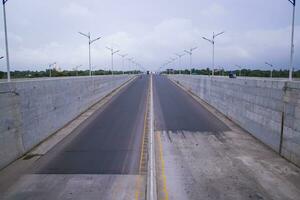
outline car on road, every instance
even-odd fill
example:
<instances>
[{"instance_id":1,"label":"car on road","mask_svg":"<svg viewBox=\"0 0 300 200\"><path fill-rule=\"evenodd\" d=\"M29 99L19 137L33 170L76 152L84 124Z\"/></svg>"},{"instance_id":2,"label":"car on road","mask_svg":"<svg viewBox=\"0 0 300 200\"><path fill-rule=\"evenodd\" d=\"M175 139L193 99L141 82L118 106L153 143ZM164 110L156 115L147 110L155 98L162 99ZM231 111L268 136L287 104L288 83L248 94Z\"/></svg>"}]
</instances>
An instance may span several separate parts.
<instances>
[{"instance_id":1,"label":"car on road","mask_svg":"<svg viewBox=\"0 0 300 200\"><path fill-rule=\"evenodd\" d=\"M235 73L231 71L230 73L229 71L229 78L236 78L236 74Z\"/></svg>"}]
</instances>

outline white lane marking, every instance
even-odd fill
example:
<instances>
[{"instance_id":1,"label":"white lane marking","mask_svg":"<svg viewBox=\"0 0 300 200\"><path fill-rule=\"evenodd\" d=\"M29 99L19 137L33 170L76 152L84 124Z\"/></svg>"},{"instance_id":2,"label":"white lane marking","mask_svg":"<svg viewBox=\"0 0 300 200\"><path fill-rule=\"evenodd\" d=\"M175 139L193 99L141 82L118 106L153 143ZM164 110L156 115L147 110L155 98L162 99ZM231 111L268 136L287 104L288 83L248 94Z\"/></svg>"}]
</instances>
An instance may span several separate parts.
<instances>
[{"instance_id":1,"label":"white lane marking","mask_svg":"<svg viewBox=\"0 0 300 200\"><path fill-rule=\"evenodd\" d=\"M149 167L149 171L148 176L150 176L148 179L149 192L147 196L147 199L150 200L157 200L156 185L156 175L155 158L155 154L154 149L155 151L154 134L154 124L153 105L153 86L152 75L150 75L150 134L150 144L149 148L150 148L149 154L150 164L148 167Z\"/></svg>"}]
</instances>

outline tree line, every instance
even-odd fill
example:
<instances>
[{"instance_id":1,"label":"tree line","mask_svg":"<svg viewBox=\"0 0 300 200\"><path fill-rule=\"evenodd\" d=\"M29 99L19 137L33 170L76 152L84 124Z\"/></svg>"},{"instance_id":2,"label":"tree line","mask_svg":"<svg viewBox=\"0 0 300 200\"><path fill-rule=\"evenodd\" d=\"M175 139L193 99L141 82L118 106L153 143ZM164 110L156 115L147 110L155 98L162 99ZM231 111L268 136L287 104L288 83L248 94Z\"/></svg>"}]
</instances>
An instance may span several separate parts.
<instances>
[{"instance_id":1,"label":"tree line","mask_svg":"<svg viewBox=\"0 0 300 200\"><path fill-rule=\"evenodd\" d=\"M223 76L227 76L231 73L233 73L237 75L237 76L256 77L270 77L271 75L271 71L269 70L261 70L257 69L251 70L251 69L231 70L227 70L221 69L223 70L215 70L214 74L216 75ZM213 71L208 68L204 69L196 69L194 68L191 70L186 69L182 70L178 70L168 69L163 72L163 73L170 74L191 74L189 73L196 75L211 75ZM289 76L289 70L285 70L279 69L281 70L272 70L272 77L281 78L288 78ZM293 77L296 78L300 78L300 70L297 70L293 72Z\"/></svg>"},{"instance_id":2,"label":"tree line","mask_svg":"<svg viewBox=\"0 0 300 200\"><path fill-rule=\"evenodd\" d=\"M11 71L11 78L35 78L46 77L50 77L50 70L42 71L33 71L29 70L21 71L17 70L15 71ZM89 70L77 70L79 71L72 70L68 70L58 71L54 69L52 70L51 71L51 77L58 77L77 76L89 76ZM113 71L109 70L96 70L92 72L92 75L111 75ZM114 71L113 74L137 74L141 72L137 70L132 70L134 71ZM5 79L7 76L6 72L2 71L0 71L0 79Z\"/></svg>"}]
</instances>

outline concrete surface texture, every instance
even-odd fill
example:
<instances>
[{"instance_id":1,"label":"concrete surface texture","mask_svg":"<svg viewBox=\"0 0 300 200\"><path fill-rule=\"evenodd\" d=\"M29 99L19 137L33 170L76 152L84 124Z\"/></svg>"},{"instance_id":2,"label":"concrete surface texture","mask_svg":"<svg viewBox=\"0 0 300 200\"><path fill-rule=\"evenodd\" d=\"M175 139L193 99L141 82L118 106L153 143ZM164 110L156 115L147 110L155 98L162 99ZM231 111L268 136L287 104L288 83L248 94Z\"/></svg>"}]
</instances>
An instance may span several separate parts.
<instances>
[{"instance_id":1,"label":"concrete surface texture","mask_svg":"<svg viewBox=\"0 0 300 200\"><path fill-rule=\"evenodd\" d=\"M300 172L299 168L282 158L275 152L243 130L239 126L212 107L206 104L201 104L189 94L180 88L164 76L157 76L153 79L154 97L155 129L156 146L157 176L158 199L204 199L208 200L215 199L226 199L230 200L253 199L275 200L288 199L299 199L300 191ZM191 119L194 124L190 124Z\"/></svg>"},{"instance_id":2,"label":"concrete surface texture","mask_svg":"<svg viewBox=\"0 0 300 200\"><path fill-rule=\"evenodd\" d=\"M124 75L119 76L105 76L52 79L27 81L22 81L7 83L0 83L0 169L2 168L31 149L53 133L61 128L89 107L130 79L133 76Z\"/></svg>"},{"instance_id":3,"label":"concrete surface texture","mask_svg":"<svg viewBox=\"0 0 300 200\"><path fill-rule=\"evenodd\" d=\"M143 169L142 164L146 159L143 155L143 140L146 135L147 108L149 80L149 76L139 76L124 86L105 103L84 121L77 126L70 134L58 143L49 151L42 155L40 154L26 160L19 159L0 172L0 199L7 200L23 199L38 200L43 199L47 200L60 199L75 199L79 200L88 199L145 199L146 183L146 173ZM90 109L81 115L89 114ZM15 174L19 175L11 181L12 178Z\"/></svg>"},{"instance_id":4,"label":"concrete surface texture","mask_svg":"<svg viewBox=\"0 0 300 200\"><path fill-rule=\"evenodd\" d=\"M183 75L169 75L170 79L180 84L238 124L254 136L290 161L300 166L300 82L295 81L291 82L285 80L259 79L230 79L226 77L195 76Z\"/></svg>"}]
</instances>

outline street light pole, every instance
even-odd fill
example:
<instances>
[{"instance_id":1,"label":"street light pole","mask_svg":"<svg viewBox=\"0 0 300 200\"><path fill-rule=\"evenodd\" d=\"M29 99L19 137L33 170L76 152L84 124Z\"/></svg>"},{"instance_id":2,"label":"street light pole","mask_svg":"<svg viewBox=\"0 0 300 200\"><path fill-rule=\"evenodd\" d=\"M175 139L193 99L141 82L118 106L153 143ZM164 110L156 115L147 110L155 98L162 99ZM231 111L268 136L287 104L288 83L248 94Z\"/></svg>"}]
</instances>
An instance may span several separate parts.
<instances>
[{"instance_id":1,"label":"street light pole","mask_svg":"<svg viewBox=\"0 0 300 200\"><path fill-rule=\"evenodd\" d=\"M79 34L88 38L89 46L89 76L92 76L92 72L91 61L91 44L100 39L102 37L99 37L95 39L91 40L91 36L90 32L87 34L86 34L79 32Z\"/></svg>"},{"instance_id":2,"label":"street light pole","mask_svg":"<svg viewBox=\"0 0 300 200\"><path fill-rule=\"evenodd\" d=\"M234 65L236 66L240 69L239 71L239 75L241 78L241 71L242 67L239 65Z\"/></svg>"},{"instance_id":3,"label":"street light pole","mask_svg":"<svg viewBox=\"0 0 300 200\"><path fill-rule=\"evenodd\" d=\"M273 65L267 62L264 63L272 68L271 69L270 72L271 70L270 76L272 79L273 66Z\"/></svg>"},{"instance_id":4,"label":"street light pole","mask_svg":"<svg viewBox=\"0 0 300 200\"><path fill-rule=\"evenodd\" d=\"M9 54L8 43L7 29L6 14L6 2L9 0L5 0L1 1L3 2L3 13L4 25L5 41L6 51L6 55L7 71L7 81L9 82L11 81L10 70Z\"/></svg>"},{"instance_id":5,"label":"street light pole","mask_svg":"<svg viewBox=\"0 0 300 200\"><path fill-rule=\"evenodd\" d=\"M214 71L215 65L214 67L215 63L214 65L215 59L215 49L214 51L215 47L215 38L220 35L226 32L223 32L225 31L221 32L217 34L216 35L213 31L213 36L212 40L209 39L205 37L201 37L205 40L206 40L212 44L212 76L214 76Z\"/></svg>"},{"instance_id":6,"label":"street light pole","mask_svg":"<svg viewBox=\"0 0 300 200\"><path fill-rule=\"evenodd\" d=\"M296 0L289 0L289 1L293 6L292 22L292 26L291 41L291 45L290 60L289 78L290 81L292 81L293 65L294 48L294 30L295 18L295 14Z\"/></svg>"},{"instance_id":7,"label":"street light pole","mask_svg":"<svg viewBox=\"0 0 300 200\"><path fill-rule=\"evenodd\" d=\"M179 66L177 67L181 68L181 57L185 55L186 54L179 54L175 53L176 57L177 55L179 59ZM179 69L179 74L181 74L181 69Z\"/></svg>"},{"instance_id":8,"label":"street light pole","mask_svg":"<svg viewBox=\"0 0 300 200\"><path fill-rule=\"evenodd\" d=\"M134 71L136 71L133 73L137 72L136 65L137 64L136 61L133 60L132 62Z\"/></svg>"},{"instance_id":9,"label":"street light pole","mask_svg":"<svg viewBox=\"0 0 300 200\"><path fill-rule=\"evenodd\" d=\"M129 66L127 67L129 67L129 71L131 71L131 65L133 61L134 58L132 57L133 58L128 58L126 59L130 62L128 62Z\"/></svg>"},{"instance_id":10,"label":"street light pole","mask_svg":"<svg viewBox=\"0 0 300 200\"><path fill-rule=\"evenodd\" d=\"M129 54L118 54L121 58L122 56L122 65L123 75L124 73L124 58Z\"/></svg>"},{"instance_id":11,"label":"street light pole","mask_svg":"<svg viewBox=\"0 0 300 200\"><path fill-rule=\"evenodd\" d=\"M82 66L83 65L79 65L75 67L76 71L76 76L78 76L78 68Z\"/></svg>"},{"instance_id":12,"label":"street light pole","mask_svg":"<svg viewBox=\"0 0 300 200\"><path fill-rule=\"evenodd\" d=\"M49 64L49 77L52 77L52 68L51 67L57 64L56 63L56 62Z\"/></svg>"},{"instance_id":13,"label":"street light pole","mask_svg":"<svg viewBox=\"0 0 300 200\"><path fill-rule=\"evenodd\" d=\"M194 47L188 50L185 50L183 51L190 55L190 76L192 73L192 52L198 48L196 47Z\"/></svg>"},{"instance_id":14,"label":"street light pole","mask_svg":"<svg viewBox=\"0 0 300 200\"><path fill-rule=\"evenodd\" d=\"M113 55L121 50L115 50L112 48L106 47L107 49L111 51L111 65L112 71L112 75L114 75L113 69L114 71L113 66Z\"/></svg>"},{"instance_id":15,"label":"street light pole","mask_svg":"<svg viewBox=\"0 0 300 200\"><path fill-rule=\"evenodd\" d=\"M177 58L170 57L170 63L173 63L176 59ZM171 69L173 72L174 75L174 71L172 66L170 67L173 69ZM175 64L174 63L174 65L175 65Z\"/></svg>"}]
</instances>

